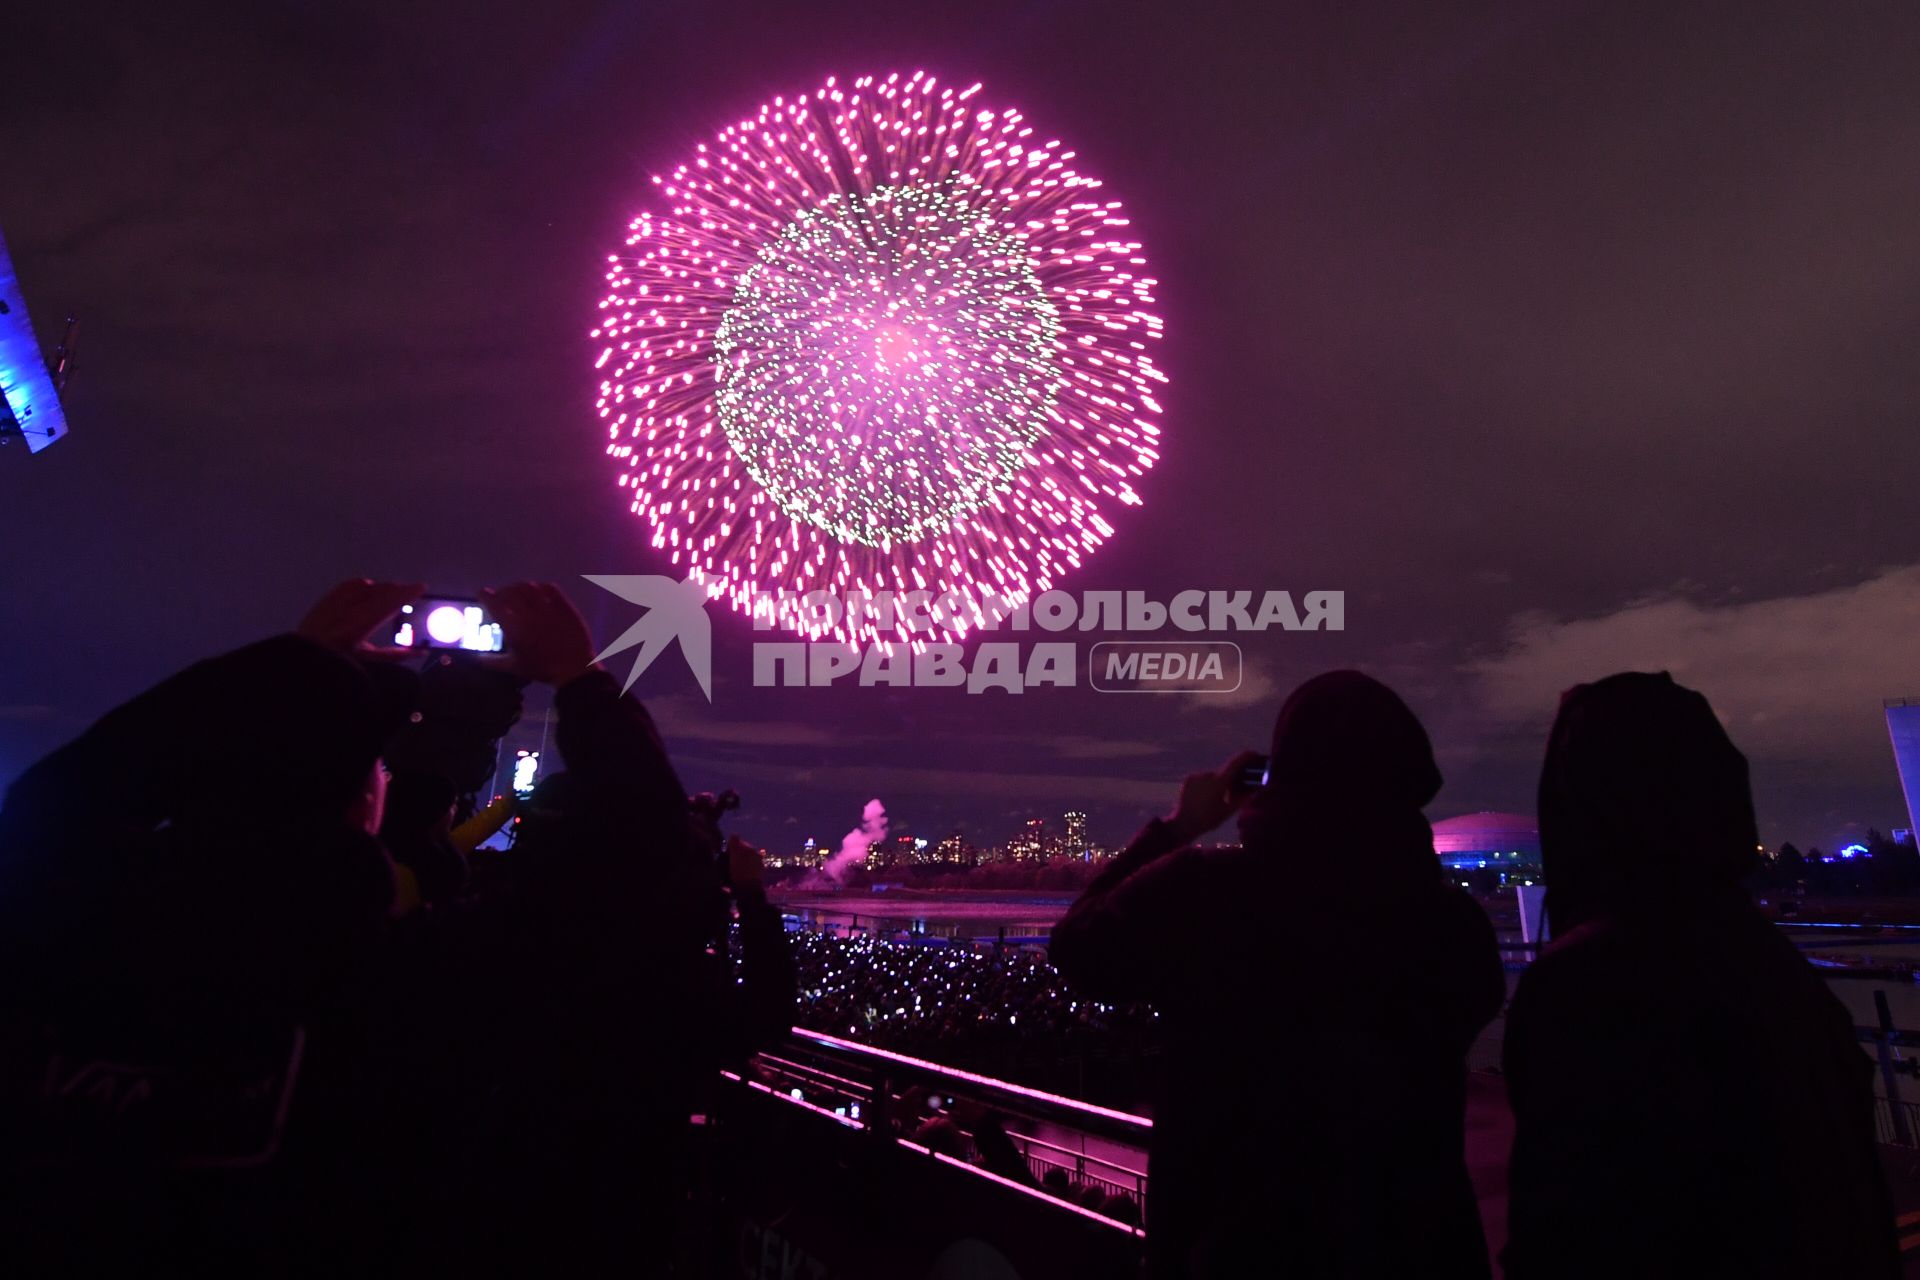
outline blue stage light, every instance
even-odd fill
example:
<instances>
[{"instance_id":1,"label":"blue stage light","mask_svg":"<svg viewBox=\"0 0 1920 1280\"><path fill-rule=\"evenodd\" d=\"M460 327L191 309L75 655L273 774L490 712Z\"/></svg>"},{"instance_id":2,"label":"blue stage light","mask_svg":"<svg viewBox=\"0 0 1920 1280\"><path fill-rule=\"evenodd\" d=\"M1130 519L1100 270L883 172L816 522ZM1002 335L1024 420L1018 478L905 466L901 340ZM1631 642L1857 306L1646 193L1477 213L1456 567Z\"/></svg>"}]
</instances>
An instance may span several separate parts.
<instances>
[{"instance_id":1,"label":"blue stage light","mask_svg":"<svg viewBox=\"0 0 1920 1280\"><path fill-rule=\"evenodd\" d=\"M43 357L31 325L20 284L4 240L0 236L0 394L4 394L5 415L0 417L0 438L18 434L35 453L66 434L67 428L56 385L56 375ZM63 373L69 347L63 343L57 366Z\"/></svg>"}]
</instances>

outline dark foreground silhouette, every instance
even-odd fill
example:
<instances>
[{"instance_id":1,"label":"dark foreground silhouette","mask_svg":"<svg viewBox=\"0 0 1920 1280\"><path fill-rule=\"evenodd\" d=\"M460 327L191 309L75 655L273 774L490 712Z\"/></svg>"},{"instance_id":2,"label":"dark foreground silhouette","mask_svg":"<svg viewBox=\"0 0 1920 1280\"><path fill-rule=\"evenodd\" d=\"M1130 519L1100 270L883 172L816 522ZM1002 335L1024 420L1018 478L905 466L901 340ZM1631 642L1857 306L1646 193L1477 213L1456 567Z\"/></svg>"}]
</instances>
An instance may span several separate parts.
<instances>
[{"instance_id":1,"label":"dark foreground silhouette","mask_svg":"<svg viewBox=\"0 0 1920 1280\"><path fill-rule=\"evenodd\" d=\"M1053 961L1086 989L1105 998L1152 1000L1165 1021L1166 1077L1154 1111L1149 1249L1155 1279L1252 1275L1477 1277L1489 1274L1486 1248L1463 1156L1464 1056L1476 1034L1498 1013L1505 989L1492 929L1476 903L1443 882L1423 809L1442 784L1424 729L1395 693L1359 672L1335 672L1307 682L1286 701L1274 730L1269 784L1252 795L1233 784L1250 754L1187 781L1174 816L1150 824L1090 887L1053 932ZM1216 851L1182 847L1239 810L1242 848ZM1289 903L1344 901L1341 911L1306 917ZM1351 946L1355 920L1392 947Z\"/></svg>"},{"instance_id":2,"label":"dark foreground silhouette","mask_svg":"<svg viewBox=\"0 0 1920 1280\"><path fill-rule=\"evenodd\" d=\"M1622 674L1568 692L1554 726L1540 783L1540 818L1550 917L1557 939L1521 979L1506 1025L1505 1064L1517 1130L1510 1170L1510 1239L1503 1259L1509 1280L1623 1276L1890 1277L1900 1273L1893 1217L1875 1143L1870 1071L1847 1012L1814 969L1757 910L1739 881L1755 864L1758 839L1745 762L1702 697L1661 675Z\"/></svg>"}]
</instances>

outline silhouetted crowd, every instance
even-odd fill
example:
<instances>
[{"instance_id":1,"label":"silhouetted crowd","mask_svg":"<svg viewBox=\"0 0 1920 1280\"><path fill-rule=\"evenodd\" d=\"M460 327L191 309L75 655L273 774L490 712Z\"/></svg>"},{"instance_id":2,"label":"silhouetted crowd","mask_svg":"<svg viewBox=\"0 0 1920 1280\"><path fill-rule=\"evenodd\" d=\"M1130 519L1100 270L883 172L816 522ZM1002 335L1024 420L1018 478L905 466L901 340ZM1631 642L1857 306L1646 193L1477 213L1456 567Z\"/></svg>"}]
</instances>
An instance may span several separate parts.
<instances>
[{"instance_id":1,"label":"silhouetted crowd","mask_svg":"<svg viewBox=\"0 0 1920 1280\"><path fill-rule=\"evenodd\" d=\"M812 931L789 935L798 971L799 1025L953 1065L974 1066L1003 1048L1042 1045L1062 1057L1094 1047L1107 1054L1145 1048L1152 1042L1154 1012L1138 1002L1109 1003L1089 998L1073 989L1048 961L1031 951L989 951L895 942L868 936L845 938Z\"/></svg>"},{"instance_id":2,"label":"silhouetted crowd","mask_svg":"<svg viewBox=\"0 0 1920 1280\"><path fill-rule=\"evenodd\" d=\"M1308 680L1281 707L1270 748L1185 779L1175 807L1094 878L1039 958L783 933L750 846L722 839L711 806L691 805L647 711L600 668L582 618L557 587L524 583L485 593L508 652L407 662L369 641L420 588L354 581L325 597L295 631L192 666L111 712L18 779L0 811L0 1260L16 1275L661 1274L690 1185L689 1123L721 1076L801 1021L821 1030L948 1061L1000 1046L1159 1045L1147 1244L1153 1277L1488 1277L1491 1266L1464 1157L1466 1050L1506 1000L1494 931L1476 903L1444 880L1424 813L1443 783L1425 729L1397 694L1355 671ZM1514 1117L1507 1277L1893 1277L1900 1262L1873 1123L1870 1069L1844 1008L1742 888L1758 845L1746 764L1704 699L1663 675L1621 674L1567 692L1547 744L1538 804L1553 942L1523 976L1508 1013L1504 1065ZM552 687L560 771L520 805L481 802L528 683ZM979 1107L917 1120L909 1138L1038 1189L1056 1175L1023 1158L997 1118ZM1122 1219L1141 1208L1091 1183L1051 1189ZM1202 850L1194 842L1237 816L1240 845ZM483 850L488 833L518 817L510 850ZM1357 921L1393 947L1343 947Z\"/></svg>"},{"instance_id":3,"label":"silhouetted crowd","mask_svg":"<svg viewBox=\"0 0 1920 1280\"><path fill-rule=\"evenodd\" d=\"M5 1185L0 1188L0 1258L11 1275L602 1274L664 1274L685 1178L688 1121L725 1062L740 1062L791 1024L793 974L779 919L760 890L758 855L694 813L646 711L599 668L585 623L557 587L521 583L486 595L509 647L501 660L442 654L421 668L369 640L420 588L356 581L322 599L298 630L192 666L114 711L18 779L0 810L0 948ZM551 686L563 771L544 779L519 811L519 836L506 854L475 849L508 812L477 802L530 681ZM726 960L724 935L737 914L743 954L737 972Z\"/></svg>"}]
</instances>

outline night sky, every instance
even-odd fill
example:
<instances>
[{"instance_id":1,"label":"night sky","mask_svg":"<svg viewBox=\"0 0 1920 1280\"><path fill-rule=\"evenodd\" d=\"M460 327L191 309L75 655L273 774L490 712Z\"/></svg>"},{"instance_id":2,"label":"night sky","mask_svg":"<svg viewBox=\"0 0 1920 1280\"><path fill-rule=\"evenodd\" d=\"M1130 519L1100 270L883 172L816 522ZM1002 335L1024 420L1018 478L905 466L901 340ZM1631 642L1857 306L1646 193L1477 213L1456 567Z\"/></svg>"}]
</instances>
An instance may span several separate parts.
<instances>
[{"instance_id":1,"label":"night sky","mask_svg":"<svg viewBox=\"0 0 1920 1280\"><path fill-rule=\"evenodd\" d=\"M738 787L740 832L769 841L837 840L875 795L917 834L1003 839L1022 818L1083 806L1109 842L1170 801L1176 777L1264 739L1284 691L1320 669L1357 665L1395 684L1429 723L1449 781L1432 814L1531 808L1539 751L1560 688L1619 668L1666 669L1711 697L1753 763L1764 836L1831 847L1841 835L1905 825L1880 700L1920 692L1920 19L1908 2L1241 5L546 3L40 6L11 17L0 94L0 220L49 349L68 310L85 323L65 440L39 456L0 451L0 781L143 686L193 659L290 626L325 587L346 575L423 579L452 593L528 576L569 584L604 642L634 615L578 575L661 572L603 457L590 329L604 262L660 171L767 97L866 72L926 68L1024 111L1127 204L1161 286L1166 458L1072 590L1344 589L1345 632L1244 635L1252 676L1238 695L1113 698L1084 689L973 697L947 690L753 689L748 627L717 607L714 704L672 660L641 681L690 787ZM514 741L538 744L537 713Z\"/></svg>"}]
</instances>

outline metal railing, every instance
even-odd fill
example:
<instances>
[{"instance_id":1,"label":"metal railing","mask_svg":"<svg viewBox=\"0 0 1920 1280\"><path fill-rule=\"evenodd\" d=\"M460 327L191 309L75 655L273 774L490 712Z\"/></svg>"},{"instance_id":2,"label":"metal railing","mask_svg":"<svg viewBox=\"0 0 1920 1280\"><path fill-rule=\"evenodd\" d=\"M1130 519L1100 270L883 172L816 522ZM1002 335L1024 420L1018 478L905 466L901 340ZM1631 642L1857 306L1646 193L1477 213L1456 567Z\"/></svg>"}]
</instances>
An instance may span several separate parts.
<instances>
[{"instance_id":1,"label":"metal railing","mask_svg":"<svg viewBox=\"0 0 1920 1280\"><path fill-rule=\"evenodd\" d=\"M903 1100L916 1090L976 1103L994 1113L1037 1184L1053 1169L1065 1170L1070 1183L1133 1200L1132 1211L1114 1219L1042 1186L1028 1190L1129 1232L1140 1232L1146 1219L1149 1183L1143 1155L1153 1123L1144 1117L796 1027L784 1043L755 1057L746 1078L727 1073L729 1077L883 1138L922 1151L912 1139L914 1127L927 1119L926 1113L908 1114L901 1110ZM1045 1126L1141 1153L1139 1169L1090 1151L1072 1149L1025 1131ZM980 1156L970 1131L955 1125L971 1156Z\"/></svg>"},{"instance_id":2,"label":"metal railing","mask_svg":"<svg viewBox=\"0 0 1920 1280\"><path fill-rule=\"evenodd\" d=\"M1029 1135L1011 1132L1007 1135L1025 1159L1036 1179L1043 1180L1050 1170L1062 1170L1076 1185L1096 1187L1109 1195L1131 1196L1137 1203L1144 1203L1147 1181L1147 1172L1113 1162L1096 1155L1059 1146Z\"/></svg>"},{"instance_id":3,"label":"metal railing","mask_svg":"<svg viewBox=\"0 0 1920 1280\"><path fill-rule=\"evenodd\" d=\"M1874 1099L1877 1137L1882 1144L1912 1147L1915 1143L1915 1135L1920 1135L1920 1103L1904 1100L1893 1101L1877 1095Z\"/></svg>"}]
</instances>

